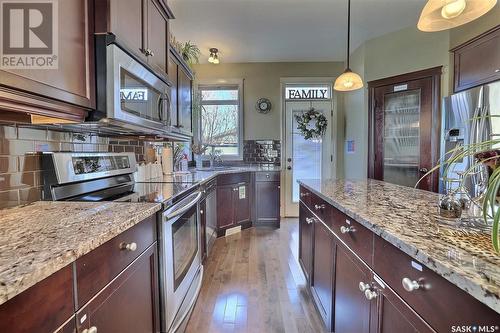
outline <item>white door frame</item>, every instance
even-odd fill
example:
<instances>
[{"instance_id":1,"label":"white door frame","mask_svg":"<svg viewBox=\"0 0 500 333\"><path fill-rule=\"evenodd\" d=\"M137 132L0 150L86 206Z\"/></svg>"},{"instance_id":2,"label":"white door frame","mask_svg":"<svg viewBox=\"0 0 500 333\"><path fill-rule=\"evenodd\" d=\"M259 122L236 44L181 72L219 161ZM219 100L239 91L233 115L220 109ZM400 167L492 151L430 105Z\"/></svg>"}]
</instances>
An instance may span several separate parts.
<instances>
[{"instance_id":1,"label":"white door frame","mask_svg":"<svg viewBox=\"0 0 500 333\"><path fill-rule=\"evenodd\" d=\"M281 176L281 196L280 215L285 217L285 193L287 185L285 183L286 179L285 175L286 171L286 155L285 157L286 147L285 137L286 121L286 105L285 96L286 98L285 89L287 84L329 84L332 86L331 95L333 112L333 116L331 118L332 137L330 138L332 141L332 149L333 161L331 161L331 174L332 178L337 178L337 136L336 134L338 126L337 121L337 109L338 105L337 96L334 92L333 88L333 84L335 80L335 77L284 77L280 79L280 108L281 124L280 128L281 146L281 165L282 169Z\"/></svg>"}]
</instances>

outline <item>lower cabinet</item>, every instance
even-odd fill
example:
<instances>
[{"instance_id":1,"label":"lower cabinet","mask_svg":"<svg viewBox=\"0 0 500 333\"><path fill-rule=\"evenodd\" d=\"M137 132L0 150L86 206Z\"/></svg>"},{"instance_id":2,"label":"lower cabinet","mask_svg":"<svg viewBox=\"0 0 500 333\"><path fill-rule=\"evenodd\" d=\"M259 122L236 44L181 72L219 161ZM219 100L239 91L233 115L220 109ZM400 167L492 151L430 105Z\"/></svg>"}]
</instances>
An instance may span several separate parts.
<instances>
[{"instance_id":1,"label":"lower cabinet","mask_svg":"<svg viewBox=\"0 0 500 333\"><path fill-rule=\"evenodd\" d=\"M240 225L243 226L251 221L250 211L251 195L249 179L250 178L249 174L244 173L242 174L234 174L222 175L218 177L217 192L217 235L219 236L224 235L226 229Z\"/></svg>"},{"instance_id":2,"label":"lower cabinet","mask_svg":"<svg viewBox=\"0 0 500 333\"><path fill-rule=\"evenodd\" d=\"M133 333L140 332L160 332L160 327L158 302L159 298L158 290L157 247L155 242L120 274L77 313L78 327L78 333L107 332Z\"/></svg>"},{"instance_id":3,"label":"lower cabinet","mask_svg":"<svg viewBox=\"0 0 500 333\"><path fill-rule=\"evenodd\" d=\"M257 172L255 178L255 221L256 225L266 225L279 227L280 221L280 172Z\"/></svg>"},{"instance_id":4,"label":"lower cabinet","mask_svg":"<svg viewBox=\"0 0 500 333\"><path fill-rule=\"evenodd\" d=\"M319 311L328 330L332 330L333 296L334 266L336 251L336 246L333 235L327 227L318 219L314 218L314 257L313 272L311 282L312 293L317 305Z\"/></svg>"},{"instance_id":5,"label":"lower cabinet","mask_svg":"<svg viewBox=\"0 0 500 333\"><path fill-rule=\"evenodd\" d=\"M305 275L305 276L310 284L312 276L313 262L314 226L312 218L312 214L310 214L306 206L301 203L300 202L299 209L299 262Z\"/></svg>"},{"instance_id":6,"label":"lower cabinet","mask_svg":"<svg viewBox=\"0 0 500 333\"><path fill-rule=\"evenodd\" d=\"M334 308L335 306L334 323L334 331L337 333L370 333L370 302L361 289L366 287L369 291L370 283L370 276L369 269L358 259L341 246L338 245L336 259L336 270L334 286L335 291Z\"/></svg>"}]
</instances>

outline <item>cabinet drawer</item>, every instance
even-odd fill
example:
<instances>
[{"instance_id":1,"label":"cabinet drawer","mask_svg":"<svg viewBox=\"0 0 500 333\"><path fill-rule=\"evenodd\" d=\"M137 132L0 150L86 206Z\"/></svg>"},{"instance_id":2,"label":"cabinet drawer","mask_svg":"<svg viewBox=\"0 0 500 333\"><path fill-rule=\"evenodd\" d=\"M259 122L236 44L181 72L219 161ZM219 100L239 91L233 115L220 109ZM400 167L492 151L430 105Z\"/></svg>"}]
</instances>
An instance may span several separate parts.
<instances>
[{"instance_id":1,"label":"cabinet drawer","mask_svg":"<svg viewBox=\"0 0 500 333\"><path fill-rule=\"evenodd\" d=\"M72 265L68 265L5 303L0 306L0 332L23 333L42 332L55 332L73 313L73 282Z\"/></svg>"},{"instance_id":2,"label":"cabinet drawer","mask_svg":"<svg viewBox=\"0 0 500 333\"><path fill-rule=\"evenodd\" d=\"M310 204L311 197L312 193L309 190L302 186L300 186L299 196L301 201L306 205L309 206Z\"/></svg>"},{"instance_id":3,"label":"cabinet drawer","mask_svg":"<svg viewBox=\"0 0 500 333\"><path fill-rule=\"evenodd\" d=\"M451 326L488 325L499 325L499 315L491 309L445 279L418 262L378 236L375 236L374 247L374 269L396 292L406 302L427 322L438 332L449 332ZM406 277L410 281L418 281L421 287L412 291L405 290L402 283Z\"/></svg>"},{"instance_id":4,"label":"cabinet drawer","mask_svg":"<svg viewBox=\"0 0 500 333\"><path fill-rule=\"evenodd\" d=\"M128 265L156 240L156 215L153 215L110 240L76 261L77 297L77 308L79 308L87 302L108 283L114 278ZM134 242L136 249L125 249L126 245L133 245Z\"/></svg>"},{"instance_id":5,"label":"cabinet drawer","mask_svg":"<svg viewBox=\"0 0 500 333\"><path fill-rule=\"evenodd\" d=\"M255 179L257 182L264 181L280 181L280 172L256 172L255 175Z\"/></svg>"},{"instance_id":6,"label":"cabinet drawer","mask_svg":"<svg viewBox=\"0 0 500 333\"><path fill-rule=\"evenodd\" d=\"M328 203L314 194L312 192L309 196L309 202L308 206L310 210L320 218L328 227L332 228L332 215L333 207Z\"/></svg>"},{"instance_id":7,"label":"cabinet drawer","mask_svg":"<svg viewBox=\"0 0 500 333\"><path fill-rule=\"evenodd\" d=\"M354 220L337 209L333 208L331 222L332 220L332 229L336 234L347 246L370 266L372 266L373 260L372 254L373 248L373 233L369 230Z\"/></svg>"},{"instance_id":8,"label":"cabinet drawer","mask_svg":"<svg viewBox=\"0 0 500 333\"><path fill-rule=\"evenodd\" d=\"M250 181L250 175L247 171L246 173L234 173L219 175L217 177L217 185L228 185L242 183L249 183Z\"/></svg>"}]
</instances>

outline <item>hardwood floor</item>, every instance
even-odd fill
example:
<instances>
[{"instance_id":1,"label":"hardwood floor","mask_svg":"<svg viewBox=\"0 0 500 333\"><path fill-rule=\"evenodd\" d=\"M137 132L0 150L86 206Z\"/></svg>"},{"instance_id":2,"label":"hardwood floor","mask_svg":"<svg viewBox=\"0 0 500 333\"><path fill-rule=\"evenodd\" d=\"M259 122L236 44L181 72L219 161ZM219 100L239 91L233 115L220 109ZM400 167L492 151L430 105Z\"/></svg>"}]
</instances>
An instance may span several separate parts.
<instances>
[{"instance_id":1,"label":"hardwood floor","mask_svg":"<svg viewBox=\"0 0 500 333\"><path fill-rule=\"evenodd\" d=\"M247 332L251 333L298 332L325 332L324 326L314 307L310 294L306 288L306 282L298 263L298 219L283 219L280 229L251 228L231 236L218 239L205 266L205 273L202 288L188 325L186 331L199 333L208 332Z\"/></svg>"}]
</instances>

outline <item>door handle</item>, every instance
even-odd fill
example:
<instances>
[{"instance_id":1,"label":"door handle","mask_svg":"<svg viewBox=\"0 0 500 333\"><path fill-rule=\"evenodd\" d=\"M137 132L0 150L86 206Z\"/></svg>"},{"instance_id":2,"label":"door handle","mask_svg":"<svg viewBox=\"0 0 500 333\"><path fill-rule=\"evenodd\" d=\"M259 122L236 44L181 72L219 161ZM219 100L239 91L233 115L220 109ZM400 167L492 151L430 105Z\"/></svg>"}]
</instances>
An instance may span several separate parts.
<instances>
[{"instance_id":1,"label":"door handle","mask_svg":"<svg viewBox=\"0 0 500 333\"><path fill-rule=\"evenodd\" d=\"M424 167L425 168L420 168L419 171L421 173L427 173L428 171L428 169Z\"/></svg>"},{"instance_id":2,"label":"door handle","mask_svg":"<svg viewBox=\"0 0 500 333\"><path fill-rule=\"evenodd\" d=\"M287 170L291 170L293 168L291 166L287 166Z\"/></svg>"}]
</instances>

